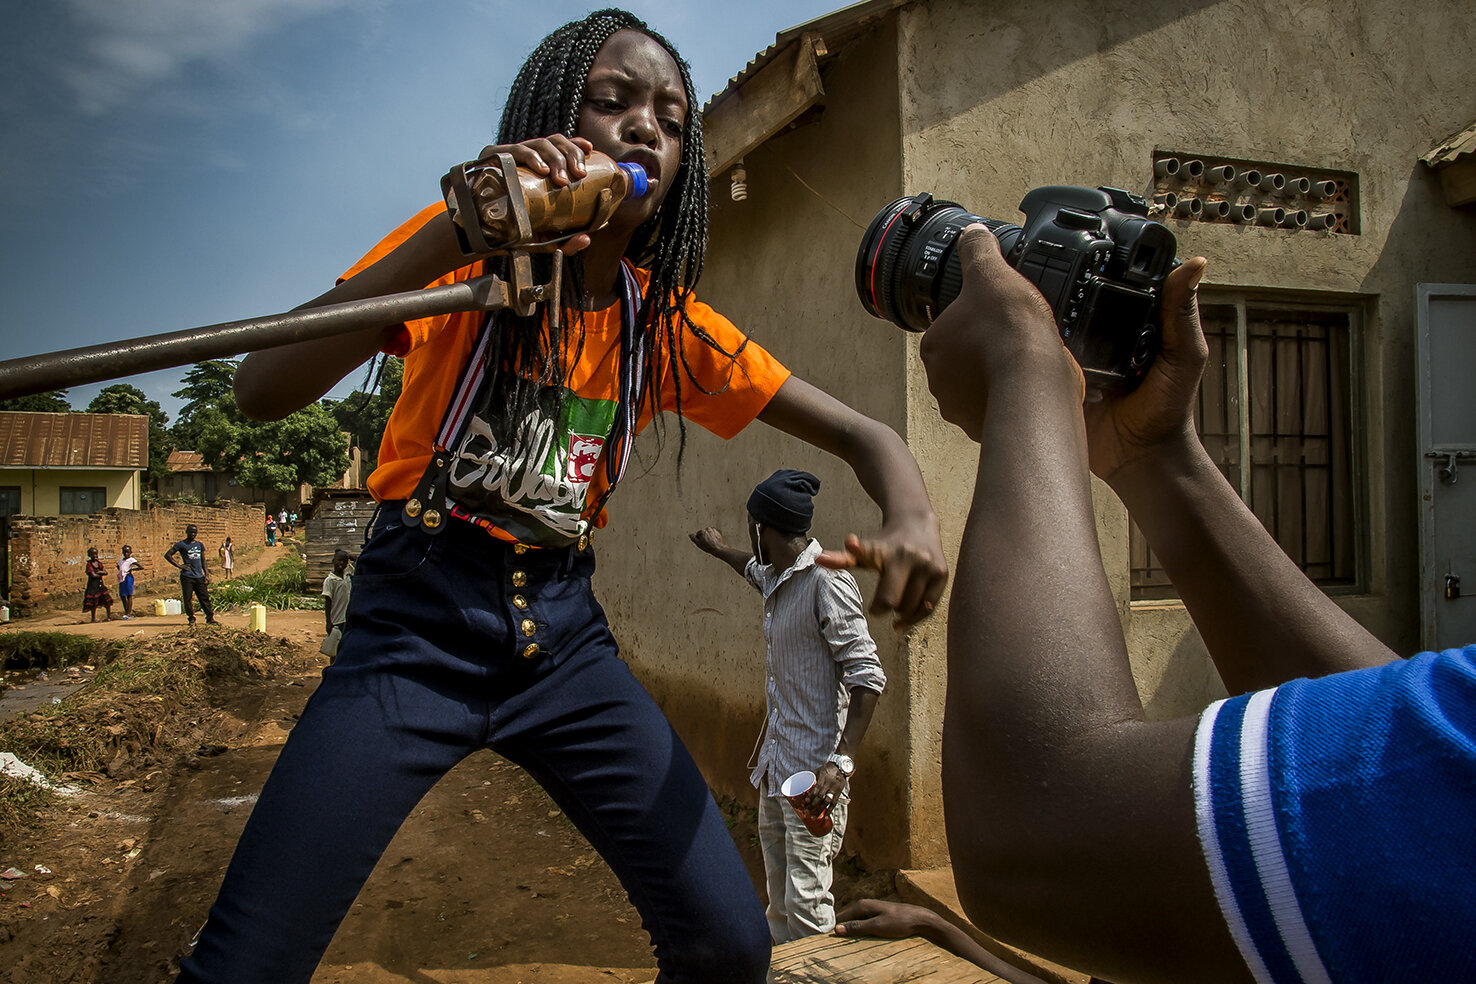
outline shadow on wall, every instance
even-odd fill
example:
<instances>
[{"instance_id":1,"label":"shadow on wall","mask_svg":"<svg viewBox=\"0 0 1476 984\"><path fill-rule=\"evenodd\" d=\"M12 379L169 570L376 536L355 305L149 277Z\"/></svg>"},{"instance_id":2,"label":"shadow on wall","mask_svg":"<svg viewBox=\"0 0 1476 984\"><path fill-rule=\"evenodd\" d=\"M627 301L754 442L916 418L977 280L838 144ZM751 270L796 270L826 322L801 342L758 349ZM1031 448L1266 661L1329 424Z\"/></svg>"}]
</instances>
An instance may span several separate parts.
<instances>
[{"instance_id":1,"label":"shadow on wall","mask_svg":"<svg viewBox=\"0 0 1476 984\"><path fill-rule=\"evenodd\" d=\"M1368 516L1384 517L1373 533L1384 540L1367 544L1373 564L1382 566L1368 571L1371 587L1383 594L1390 625L1368 625L1398 653L1416 653L1420 644L1420 575L1417 468L1422 465L1418 440L1419 405L1416 386L1418 339L1415 304L1417 283L1476 283L1476 208L1446 206L1437 173L1412 160L1406 187L1377 259L1359 287L1379 300L1368 318L1362 348L1366 374L1365 396L1369 433L1382 441L1369 445L1367 473L1378 478L1369 489Z\"/></svg>"},{"instance_id":2,"label":"shadow on wall","mask_svg":"<svg viewBox=\"0 0 1476 984\"><path fill-rule=\"evenodd\" d=\"M1140 680L1140 686L1146 717L1152 721L1167 720L1197 713L1211 702L1228 695L1197 629L1183 633L1177 645L1166 656L1156 657L1150 665L1154 686L1145 692ZM1141 675L1141 668L1135 666L1135 675Z\"/></svg>"}]
</instances>

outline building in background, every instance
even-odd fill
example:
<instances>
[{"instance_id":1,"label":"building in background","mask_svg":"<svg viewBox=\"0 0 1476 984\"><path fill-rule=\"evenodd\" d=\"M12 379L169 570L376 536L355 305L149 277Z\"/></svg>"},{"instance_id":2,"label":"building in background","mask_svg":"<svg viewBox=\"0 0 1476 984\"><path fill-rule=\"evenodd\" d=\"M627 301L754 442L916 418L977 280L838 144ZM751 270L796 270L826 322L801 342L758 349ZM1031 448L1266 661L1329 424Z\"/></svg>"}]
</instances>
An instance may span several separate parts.
<instances>
[{"instance_id":1,"label":"building in background","mask_svg":"<svg viewBox=\"0 0 1476 984\"><path fill-rule=\"evenodd\" d=\"M1397 5L1357 0L1315 6L1255 0L1148 0L1135 4L870 0L784 32L705 108L713 212L708 256L699 294L803 377L894 428L917 455L943 525L945 548L956 552L972 490L978 448L938 417L917 354L918 338L864 314L855 289L855 251L870 219L893 199L926 190L985 216L1014 221L1024 192L1048 184L1120 187L1156 200L1184 255L1210 258L1201 298L1213 354L1200 402L1200 432L1226 475L1291 556L1347 610L1399 652L1475 637L1476 569L1476 483L1476 408L1468 381L1475 353L1476 224L1472 206L1445 198L1439 167L1462 156L1420 159L1476 119L1468 69L1476 28L1469 4L1452 0ZM598 540L600 593L625 656L661 703L719 791L746 797L744 765L763 721L763 642L742 589L713 578L684 538L709 521L739 535L745 492L776 467L804 467L823 478L822 543L878 528L881 517L844 466L769 428L755 426L727 444L692 426L679 476L671 427L659 462L612 498L613 533ZM877 866L924 866L946 862L939 766L947 615L900 634L883 619L871 625L892 685L874 720L854 786L849 844ZM1183 714L1224 692L1191 622L1111 491L1097 485L1098 534L1148 713ZM1260 185L1210 182L1217 167L1259 173ZM1248 221L1216 216L1249 205ZM649 461L657 448L649 432L640 448Z\"/></svg>"},{"instance_id":2,"label":"building in background","mask_svg":"<svg viewBox=\"0 0 1476 984\"><path fill-rule=\"evenodd\" d=\"M142 473L148 466L148 417L143 415L0 411L0 518L20 514L35 516L84 515L98 513L106 508L139 509L142 495Z\"/></svg>"}]
</instances>

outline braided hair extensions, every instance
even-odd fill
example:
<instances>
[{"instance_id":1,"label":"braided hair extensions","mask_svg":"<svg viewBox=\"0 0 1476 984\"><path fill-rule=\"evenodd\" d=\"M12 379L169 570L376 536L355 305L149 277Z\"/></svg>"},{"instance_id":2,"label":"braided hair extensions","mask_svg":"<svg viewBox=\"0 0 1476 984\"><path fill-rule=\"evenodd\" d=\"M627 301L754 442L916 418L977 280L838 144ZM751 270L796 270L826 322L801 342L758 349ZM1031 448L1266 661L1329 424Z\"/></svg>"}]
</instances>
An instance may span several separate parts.
<instances>
[{"instance_id":1,"label":"braided hair extensions","mask_svg":"<svg viewBox=\"0 0 1476 984\"><path fill-rule=\"evenodd\" d=\"M675 407L680 434L678 462L685 447L685 424L681 412L683 376L702 388L692 375L684 353L687 332L732 360L742 351L729 352L687 316L686 305L703 270L707 237L708 199L700 112L688 65L669 42L627 11L605 8L555 30L530 54L511 87L496 141L504 145L558 133L575 137L587 80L599 49L620 29L646 34L669 54L678 68L689 108L683 126L680 167L660 210L635 231L626 252L627 259L651 272L635 325L650 346L665 345L670 365L683 367L675 376ZM583 344L583 262L578 254L567 258L561 329L546 326L541 312L524 319L507 310L496 312L491 346L488 351L489 367L520 366L524 372L488 373L496 381L486 400L511 431L528 414L540 388L562 384L570 371L563 356L567 331L579 333L572 341L576 360ZM658 436L662 428L657 359L647 359L642 398L651 400ZM533 256L536 279L546 282L551 275L552 257ZM507 261L501 257L488 260L489 271L506 277Z\"/></svg>"}]
</instances>

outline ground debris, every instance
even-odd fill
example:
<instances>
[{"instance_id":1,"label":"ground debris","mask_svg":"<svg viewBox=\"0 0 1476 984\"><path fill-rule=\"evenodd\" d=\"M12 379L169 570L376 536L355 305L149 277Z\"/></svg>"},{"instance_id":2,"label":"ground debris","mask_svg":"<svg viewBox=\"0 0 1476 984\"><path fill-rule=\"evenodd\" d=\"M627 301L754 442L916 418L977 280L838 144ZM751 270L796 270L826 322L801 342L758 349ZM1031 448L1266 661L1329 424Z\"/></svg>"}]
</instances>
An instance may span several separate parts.
<instances>
[{"instance_id":1,"label":"ground debris","mask_svg":"<svg viewBox=\"0 0 1476 984\"><path fill-rule=\"evenodd\" d=\"M296 655L295 646L283 639L241 630L212 628L161 634L149 639L130 639L111 645L94 675L59 702L31 715L0 723L0 749L44 775L89 781L121 780L143 773L180 754L202 748L223 748L212 728L211 691L222 686L235 686L273 678ZM15 782L0 783L0 839L26 823L40 802L34 794L21 794Z\"/></svg>"}]
</instances>

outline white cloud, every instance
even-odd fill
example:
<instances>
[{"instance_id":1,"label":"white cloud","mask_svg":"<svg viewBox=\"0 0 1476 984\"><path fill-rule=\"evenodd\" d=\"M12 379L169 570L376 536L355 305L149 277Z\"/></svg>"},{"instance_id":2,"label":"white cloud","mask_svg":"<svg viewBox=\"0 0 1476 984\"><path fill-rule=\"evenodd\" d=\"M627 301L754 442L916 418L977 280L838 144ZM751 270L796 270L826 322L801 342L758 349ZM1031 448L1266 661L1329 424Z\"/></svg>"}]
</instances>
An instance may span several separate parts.
<instances>
[{"instance_id":1,"label":"white cloud","mask_svg":"<svg viewBox=\"0 0 1476 984\"><path fill-rule=\"evenodd\" d=\"M87 115L101 115L128 103L141 89L173 78L191 63L232 56L264 36L283 29L300 20L352 5L350 0L65 0L75 34L70 47L76 56L57 67L62 82L75 98L77 110Z\"/></svg>"}]
</instances>

